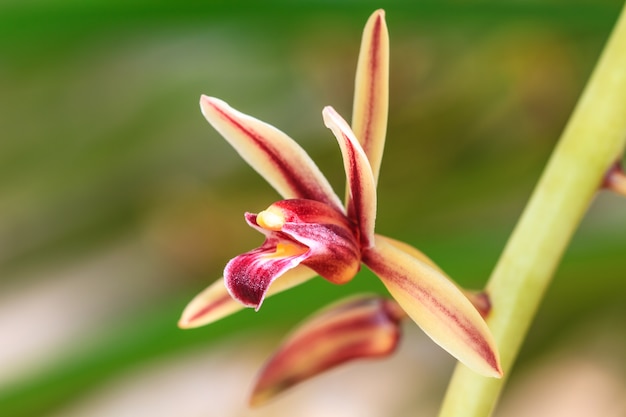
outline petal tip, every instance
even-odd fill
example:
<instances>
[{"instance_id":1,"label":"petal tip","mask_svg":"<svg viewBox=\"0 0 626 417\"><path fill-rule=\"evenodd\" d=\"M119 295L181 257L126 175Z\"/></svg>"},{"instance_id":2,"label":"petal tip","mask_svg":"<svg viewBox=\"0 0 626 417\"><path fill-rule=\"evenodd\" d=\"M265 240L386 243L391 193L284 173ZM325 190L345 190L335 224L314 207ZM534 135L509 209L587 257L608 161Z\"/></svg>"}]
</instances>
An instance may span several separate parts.
<instances>
[{"instance_id":1,"label":"petal tip","mask_svg":"<svg viewBox=\"0 0 626 417\"><path fill-rule=\"evenodd\" d=\"M201 95L199 105L200 103L200 107L202 115L206 118L207 118L207 113L212 105L211 101L211 97L205 95Z\"/></svg>"},{"instance_id":2,"label":"petal tip","mask_svg":"<svg viewBox=\"0 0 626 417\"><path fill-rule=\"evenodd\" d=\"M501 379L504 375L504 373L499 362L499 361L495 363L493 368L490 368L488 372L484 372L483 375L487 377L493 377L491 378Z\"/></svg>"},{"instance_id":3,"label":"petal tip","mask_svg":"<svg viewBox=\"0 0 626 417\"><path fill-rule=\"evenodd\" d=\"M476 359L473 360L469 357L462 358L456 355L459 361L467 366L475 372L486 377L489 377L499 379L503 377L504 373L502 369L497 348L491 337L487 337L488 341L488 346L486 351L481 352L480 359L476 360Z\"/></svg>"},{"instance_id":4,"label":"petal tip","mask_svg":"<svg viewBox=\"0 0 626 417\"><path fill-rule=\"evenodd\" d=\"M336 111L332 106L328 105L323 108L322 113L324 122L326 127L330 127L329 124L332 123L332 119L336 117L337 116L337 112Z\"/></svg>"},{"instance_id":5,"label":"petal tip","mask_svg":"<svg viewBox=\"0 0 626 417\"><path fill-rule=\"evenodd\" d=\"M182 329L189 329L203 326L214 322L232 314L242 309L242 305L231 298L226 288L222 279L219 279L195 296L187 305L184 309L178 322L178 327Z\"/></svg>"},{"instance_id":6,"label":"petal tip","mask_svg":"<svg viewBox=\"0 0 626 417\"><path fill-rule=\"evenodd\" d=\"M200 327L205 324L209 323L212 321L207 321L202 308L199 308L198 304L194 298L185 308L177 324L178 327L185 330Z\"/></svg>"},{"instance_id":7,"label":"petal tip","mask_svg":"<svg viewBox=\"0 0 626 417\"><path fill-rule=\"evenodd\" d=\"M197 313L195 316L186 311L184 311L177 323L177 327L180 329L185 330L196 328L208 323L204 321L197 319Z\"/></svg>"},{"instance_id":8,"label":"petal tip","mask_svg":"<svg viewBox=\"0 0 626 417\"><path fill-rule=\"evenodd\" d=\"M203 107L210 104L212 100L213 99L209 96L202 94L200 98L200 103L201 107Z\"/></svg>"},{"instance_id":9,"label":"petal tip","mask_svg":"<svg viewBox=\"0 0 626 417\"><path fill-rule=\"evenodd\" d=\"M347 138L348 137L354 136L352 131L348 124L338 112L331 106L325 106L322 111L323 119L325 126L331 130L332 130L335 135L338 138L345 134ZM353 146L358 143L357 139L353 137Z\"/></svg>"},{"instance_id":10,"label":"petal tip","mask_svg":"<svg viewBox=\"0 0 626 417\"><path fill-rule=\"evenodd\" d=\"M190 329L195 327L189 320L189 319L183 316L178 320L177 326L181 329L185 330Z\"/></svg>"},{"instance_id":11,"label":"petal tip","mask_svg":"<svg viewBox=\"0 0 626 417\"><path fill-rule=\"evenodd\" d=\"M200 98L200 102L199 103L201 108L202 114L206 117L208 112L217 108L221 106L227 106L226 102L217 98L209 96L202 94Z\"/></svg>"}]
</instances>

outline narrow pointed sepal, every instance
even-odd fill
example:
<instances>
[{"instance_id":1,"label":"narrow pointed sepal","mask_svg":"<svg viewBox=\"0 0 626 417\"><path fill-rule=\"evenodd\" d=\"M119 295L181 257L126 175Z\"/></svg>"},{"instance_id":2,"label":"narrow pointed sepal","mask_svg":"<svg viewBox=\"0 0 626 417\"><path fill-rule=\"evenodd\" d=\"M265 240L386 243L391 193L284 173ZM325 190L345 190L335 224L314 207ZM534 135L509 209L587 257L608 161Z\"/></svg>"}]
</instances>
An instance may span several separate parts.
<instances>
[{"instance_id":1,"label":"narrow pointed sepal","mask_svg":"<svg viewBox=\"0 0 626 417\"><path fill-rule=\"evenodd\" d=\"M226 288L223 279L219 279L191 300L192 301L186 306L178 323L179 327L185 329L194 328L209 324L239 311L245 306L232 298ZM307 267L301 265L287 272L274 282L265 296L270 296L278 293L298 285L318 275Z\"/></svg>"},{"instance_id":2,"label":"narrow pointed sepal","mask_svg":"<svg viewBox=\"0 0 626 417\"><path fill-rule=\"evenodd\" d=\"M352 128L369 159L375 180L378 178L384 146L387 126L389 86L389 37L385 19L384 10L378 10L372 14L367 23L363 33L355 80L355 90L353 108Z\"/></svg>"},{"instance_id":3,"label":"narrow pointed sepal","mask_svg":"<svg viewBox=\"0 0 626 417\"><path fill-rule=\"evenodd\" d=\"M283 342L278 350L267 362L259 375L250 400L251 405L258 406L289 388L336 366L356 359L382 357L391 354L397 346L400 336L399 322L406 314L394 301L375 296L358 296L338 303L323 310L304 322L298 329Z\"/></svg>"},{"instance_id":4,"label":"narrow pointed sepal","mask_svg":"<svg viewBox=\"0 0 626 417\"><path fill-rule=\"evenodd\" d=\"M364 248L373 245L374 239L374 230L376 214L376 185L369 161L358 140L345 120L331 107L327 106L323 110L323 117L325 125L331 130L337 139L341 150L347 179L348 199L348 215L357 221L360 232L361 243Z\"/></svg>"},{"instance_id":5,"label":"narrow pointed sepal","mask_svg":"<svg viewBox=\"0 0 626 417\"><path fill-rule=\"evenodd\" d=\"M201 110L206 119L236 150L248 164L256 170L275 189L285 198L300 198L311 199L327 203L341 211L343 205L325 177L311 158L299 145L283 132L268 124L234 109L225 102L219 99L202 95L200 100Z\"/></svg>"},{"instance_id":6,"label":"narrow pointed sepal","mask_svg":"<svg viewBox=\"0 0 626 417\"><path fill-rule=\"evenodd\" d=\"M403 251L420 261L430 266L438 271L449 279L445 272L431 259L418 249L406 243L386 236L376 235L378 239L384 240L388 243ZM491 303L489 295L484 291L477 291L460 288L463 293L479 312L483 318L487 317L491 310Z\"/></svg>"},{"instance_id":7,"label":"narrow pointed sepal","mask_svg":"<svg viewBox=\"0 0 626 417\"><path fill-rule=\"evenodd\" d=\"M377 238L375 247L363 252L363 260L381 279L393 297L414 321L437 343L469 368L482 375L501 378L502 374L497 348L488 326L474 306L453 283L437 270L386 241L384 238Z\"/></svg>"}]
</instances>

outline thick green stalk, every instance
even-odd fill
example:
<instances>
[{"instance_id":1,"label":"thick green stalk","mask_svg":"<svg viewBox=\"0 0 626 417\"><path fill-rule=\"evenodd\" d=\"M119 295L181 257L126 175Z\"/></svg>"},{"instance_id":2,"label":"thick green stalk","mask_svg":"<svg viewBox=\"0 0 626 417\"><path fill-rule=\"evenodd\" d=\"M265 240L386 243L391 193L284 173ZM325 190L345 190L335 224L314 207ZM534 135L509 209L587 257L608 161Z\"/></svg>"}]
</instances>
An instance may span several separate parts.
<instances>
[{"instance_id":1,"label":"thick green stalk","mask_svg":"<svg viewBox=\"0 0 626 417\"><path fill-rule=\"evenodd\" d=\"M607 170L623 152L626 136L626 10L625 6L601 57L525 210L506 246L494 270L487 286L493 308L488 320L498 346L505 375L510 371L546 288L571 238L600 185ZM459 363L453 376L440 413L440 417L488 417L494 408L505 380L481 377Z\"/></svg>"}]
</instances>

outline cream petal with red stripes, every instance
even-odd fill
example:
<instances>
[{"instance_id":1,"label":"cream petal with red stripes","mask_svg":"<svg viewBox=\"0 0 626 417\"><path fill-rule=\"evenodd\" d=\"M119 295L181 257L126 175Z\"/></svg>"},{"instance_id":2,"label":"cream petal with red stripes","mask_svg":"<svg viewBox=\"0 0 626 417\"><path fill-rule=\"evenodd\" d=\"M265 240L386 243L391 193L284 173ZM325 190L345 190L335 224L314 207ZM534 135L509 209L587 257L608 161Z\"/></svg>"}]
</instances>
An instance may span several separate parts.
<instances>
[{"instance_id":1,"label":"cream petal with red stripes","mask_svg":"<svg viewBox=\"0 0 626 417\"><path fill-rule=\"evenodd\" d=\"M339 144L342 154L345 172L348 198L347 205L348 216L354 219L360 230L360 239L363 247L371 247L374 243L374 231L376 215L376 186L369 161L354 134L344 119L331 107L327 106L323 110L323 117L325 125L333 132Z\"/></svg>"},{"instance_id":2,"label":"cream petal with red stripes","mask_svg":"<svg viewBox=\"0 0 626 417\"><path fill-rule=\"evenodd\" d=\"M184 310L178 324L180 328L187 329L199 327L212 323L237 312L245 308L245 306L237 300L233 299L226 288L224 279L220 278L194 297L188 304ZM286 272L273 282L265 296L267 297L274 295L303 283L316 276L317 273L304 265L300 265Z\"/></svg>"},{"instance_id":3,"label":"cream petal with red stripes","mask_svg":"<svg viewBox=\"0 0 626 417\"><path fill-rule=\"evenodd\" d=\"M376 236L376 246L363 252L363 261L383 282L393 297L414 321L437 343L464 364L476 372L486 376L501 377L502 372L495 342L487 325L475 307L456 286L439 271L428 264L414 257L390 243L383 237Z\"/></svg>"},{"instance_id":4,"label":"cream petal with red stripes","mask_svg":"<svg viewBox=\"0 0 626 417\"><path fill-rule=\"evenodd\" d=\"M385 142L388 113L389 79L389 39L384 10L380 9L373 13L367 22L363 33L355 78L355 86L352 121L351 125L355 135L359 140L370 162L375 180L378 178Z\"/></svg>"}]
</instances>

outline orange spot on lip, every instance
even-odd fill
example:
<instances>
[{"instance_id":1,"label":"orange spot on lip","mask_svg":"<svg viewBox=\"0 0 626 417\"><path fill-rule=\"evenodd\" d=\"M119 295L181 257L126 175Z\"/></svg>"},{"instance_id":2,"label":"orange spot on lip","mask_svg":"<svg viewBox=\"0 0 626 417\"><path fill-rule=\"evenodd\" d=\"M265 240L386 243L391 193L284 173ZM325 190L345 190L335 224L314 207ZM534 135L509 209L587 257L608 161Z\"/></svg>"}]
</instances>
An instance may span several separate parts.
<instances>
[{"instance_id":1,"label":"orange spot on lip","mask_svg":"<svg viewBox=\"0 0 626 417\"><path fill-rule=\"evenodd\" d=\"M263 256L265 259L282 258L287 258L291 257L298 256L306 252L308 248L298 245L294 243L284 243L282 242L277 244L275 251L272 253L267 254Z\"/></svg>"}]
</instances>

